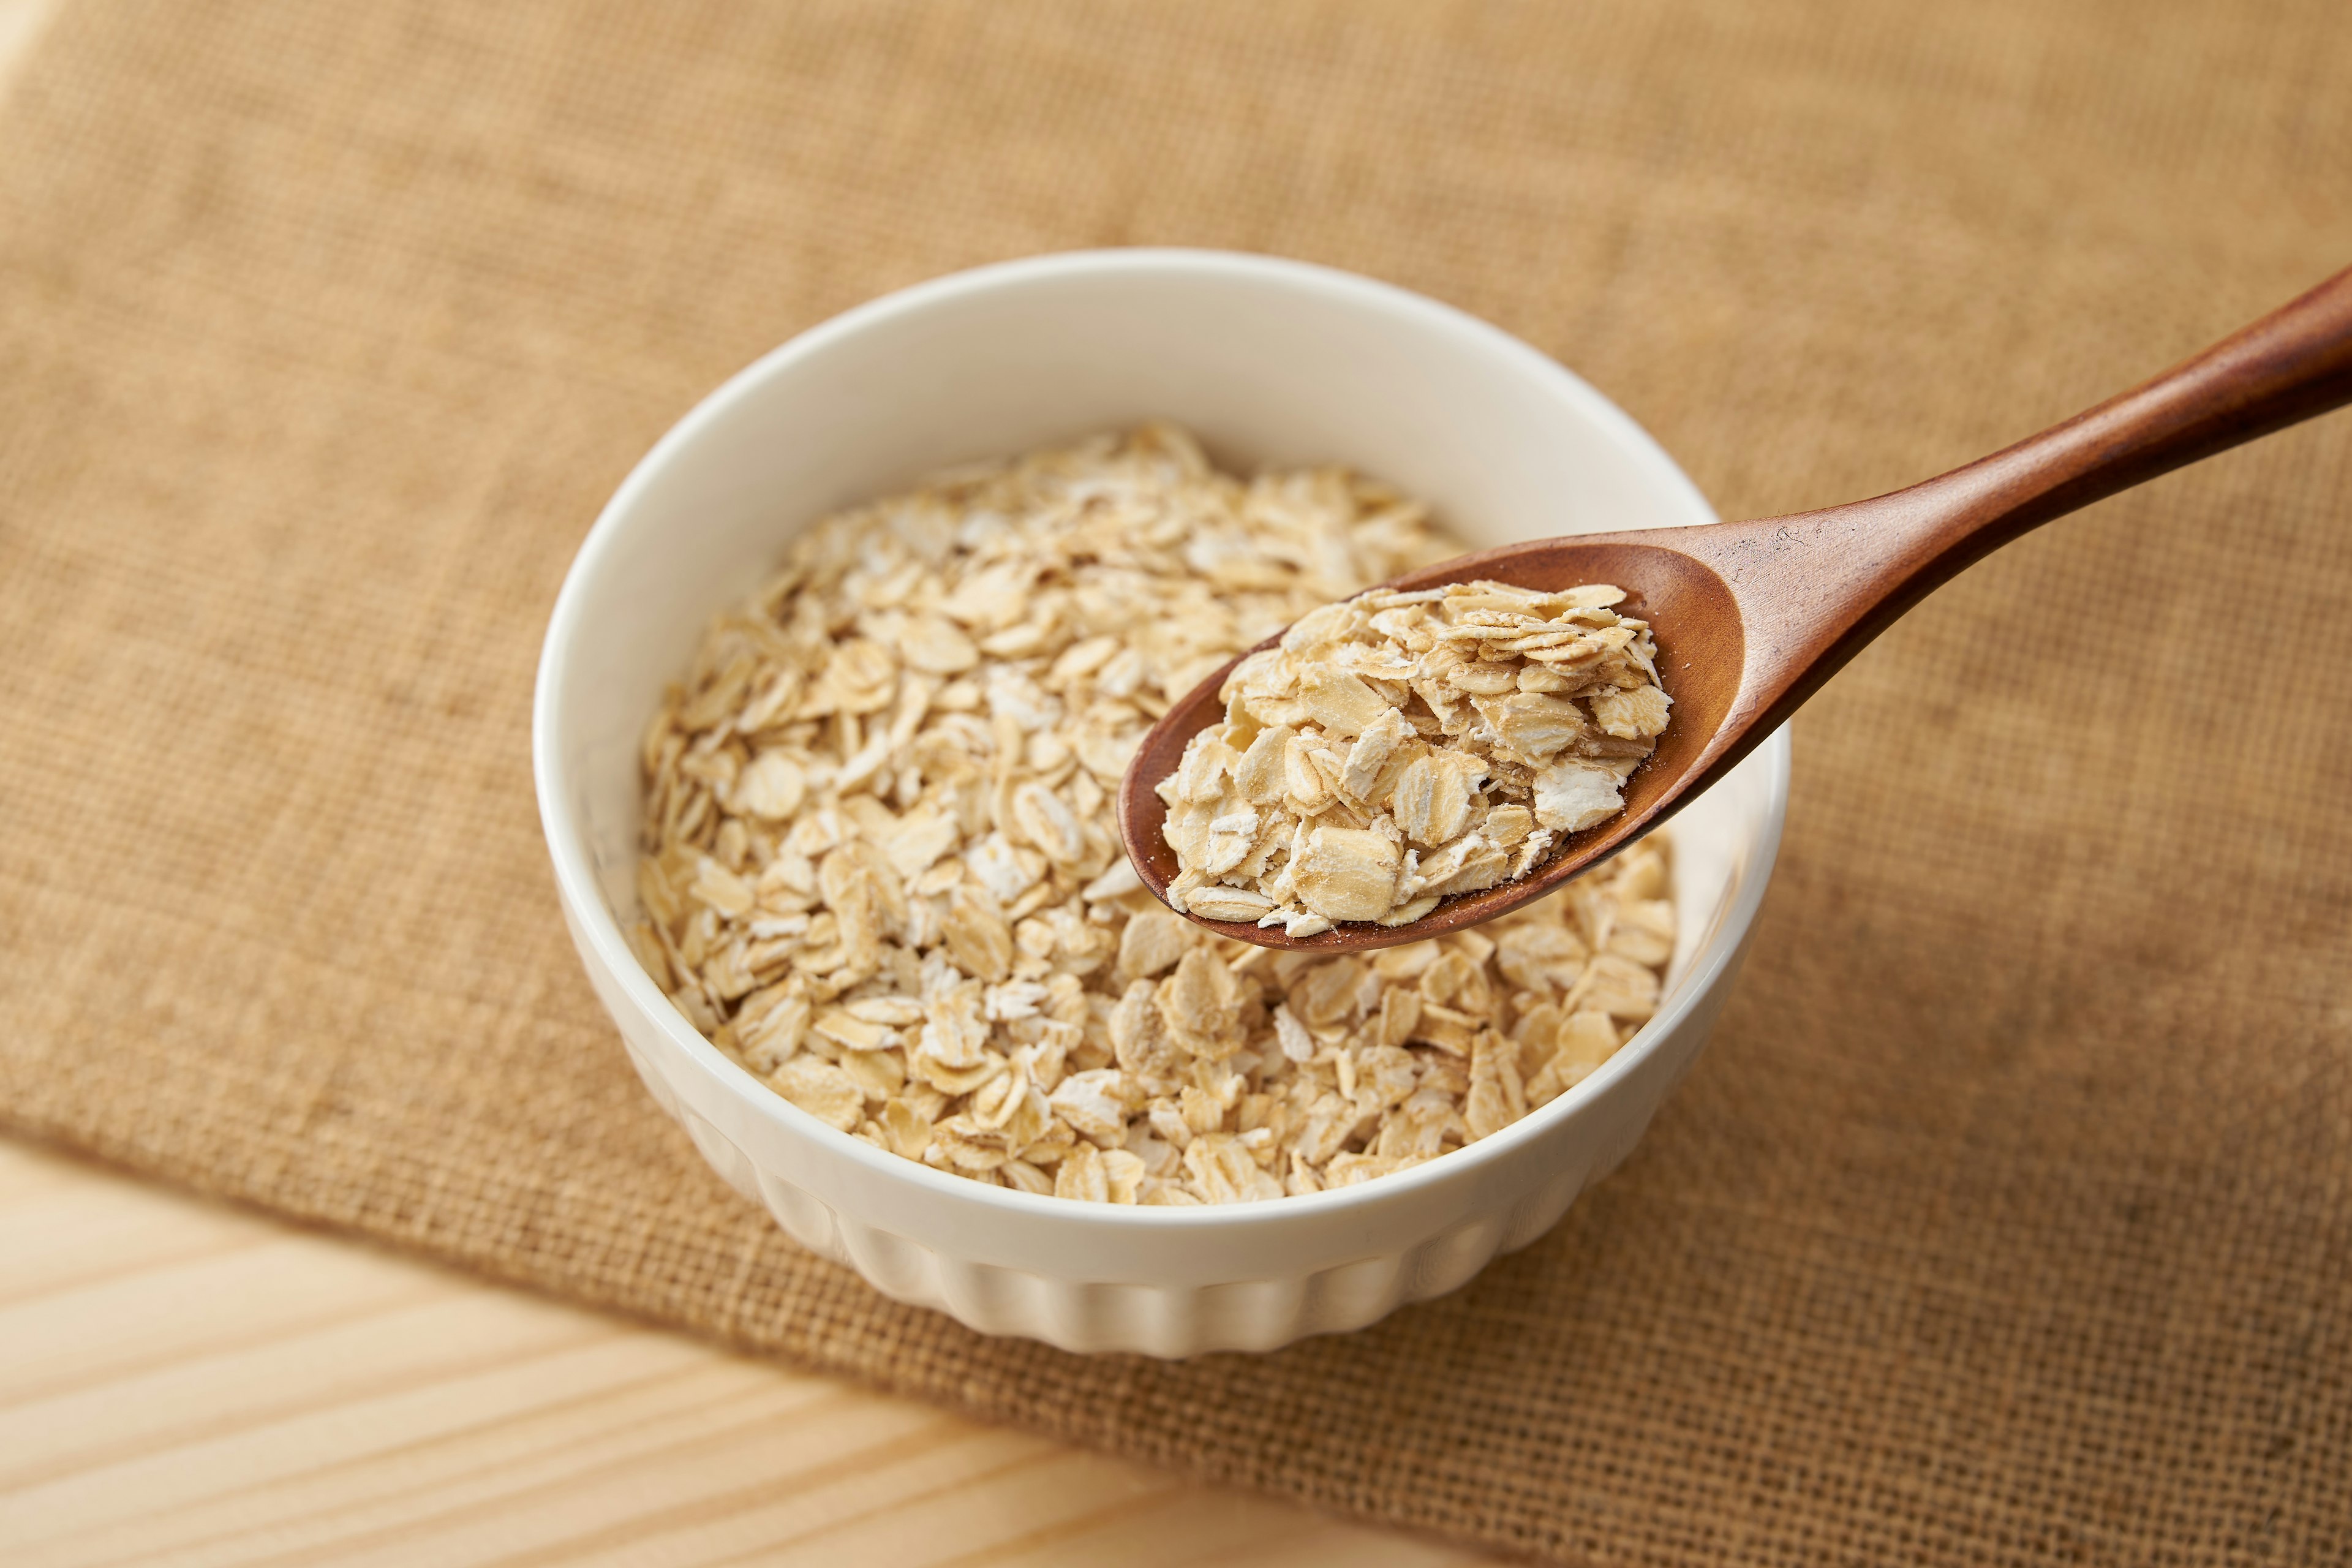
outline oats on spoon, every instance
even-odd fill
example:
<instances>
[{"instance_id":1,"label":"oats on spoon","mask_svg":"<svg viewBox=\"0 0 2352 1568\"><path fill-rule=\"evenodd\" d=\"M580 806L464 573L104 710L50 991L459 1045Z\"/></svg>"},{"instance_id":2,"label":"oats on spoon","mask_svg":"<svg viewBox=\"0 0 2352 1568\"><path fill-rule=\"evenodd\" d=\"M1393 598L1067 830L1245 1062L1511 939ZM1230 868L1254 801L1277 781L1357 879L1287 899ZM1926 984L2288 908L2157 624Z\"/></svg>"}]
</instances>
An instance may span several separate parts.
<instances>
[{"instance_id":1,"label":"oats on spoon","mask_svg":"<svg viewBox=\"0 0 2352 1568\"><path fill-rule=\"evenodd\" d=\"M1396 925L1422 918L1444 896L1486 889L1539 866L1560 836L1595 826L1620 812L1623 781L1654 749L1669 719L1648 625L1614 612L1625 595L1603 584L1548 592L1481 580L1411 592L1379 590L1310 612L1275 646L1244 658L1221 687L1227 719L1192 738L1178 771L1157 785L1181 871L1167 889L1171 908L1204 918L1281 926L1290 937L1316 934L1345 921Z\"/></svg>"}]
</instances>

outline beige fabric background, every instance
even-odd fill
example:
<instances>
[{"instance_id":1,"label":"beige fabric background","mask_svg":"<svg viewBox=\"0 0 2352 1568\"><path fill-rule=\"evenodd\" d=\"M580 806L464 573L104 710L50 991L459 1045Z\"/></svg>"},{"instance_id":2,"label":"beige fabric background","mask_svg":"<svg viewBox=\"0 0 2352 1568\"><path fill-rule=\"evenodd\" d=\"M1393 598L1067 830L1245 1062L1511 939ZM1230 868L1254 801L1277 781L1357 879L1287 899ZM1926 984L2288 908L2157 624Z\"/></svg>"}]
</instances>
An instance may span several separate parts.
<instances>
[{"instance_id":1,"label":"beige fabric background","mask_svg":"<svg viewBox=\"0 0 2352 1568\"><path fill-rule=\"evenodd\" d=\"M0 1120L162 1176L1025 1426L1368 1517L1585 1563L2324 1563L2352 1547L2352 416L2327 419L2070 519L1967 574L1862 658L1802 717L1788 845L1746 976L1709 1052L1632 1162L1549 1238L1458 1294L1353 1338L1173 1366L984 1342L810 1259L712 1177L640 1093L575 967L555 913L530 798L525 729L535 646L569 553L625 469L698 395L761 350L871 294L963 265L1066 246L1180 242L1289 253L1381 275L1485 314L1581 370L1661 437L1728 515L1803 508L1894 487L2025 433L2180 356L2352 260L2352 35L2339 5L1570 5L205 4L76 0L0 117Z\"/></svg>"}]
</instances>

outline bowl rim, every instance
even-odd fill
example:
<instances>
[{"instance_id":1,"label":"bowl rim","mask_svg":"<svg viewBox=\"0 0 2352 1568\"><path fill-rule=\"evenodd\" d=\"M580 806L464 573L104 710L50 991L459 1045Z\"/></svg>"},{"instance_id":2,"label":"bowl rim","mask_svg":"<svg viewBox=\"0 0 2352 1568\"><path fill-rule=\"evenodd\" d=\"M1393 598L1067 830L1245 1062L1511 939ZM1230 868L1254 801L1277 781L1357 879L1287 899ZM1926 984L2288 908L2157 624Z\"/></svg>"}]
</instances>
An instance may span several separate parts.
<instances>
[{"instance_id":1,"label":"bowl rim","mask_svg":"<svg viewBox=\"0 0 2352 1568\"><path fill-rule=\"evenodd\" d=\"M626 528L628 516L677 455L762 384L839 343L888 321L995 291L1091 277L1180 271L1340 296L1360 306L1415 318L1423 327L1465 334L1540 380L1710 519L1714 509L1654 437L1588 383L1523 340L1460 309L1396 285L1314 263L1247 253L1182 247L1138 247L1047 253L953 272L878 296L805 330L747 364L695 404L634 466L596 517L566 572L549 622L535 675L531 744L535 793L561 903L579 936L638 1014L732 1100L789 1136L804 1138L885 1182L911 1184L917 1192L998 1210L1007 1221L1150 1227L1265 1227L1394 1202L1469 1179L1601 1098L1657 1048L1715 989L1738 955L1770 879L1784 824L1790 773L1786 728L1757 749L1769 762L1763 827L1750 864L1671 1000L1601 1067L1555 1100L1488 1137L1408 1170L1345 1187L1254 1203L1194 1206L1088 1204L972 1181L875 1147L799 1110L702 1037L644 972L604 899L570 800L556 734L570 654L582 632L587 585Z\"/></svg>"}]
</instances>

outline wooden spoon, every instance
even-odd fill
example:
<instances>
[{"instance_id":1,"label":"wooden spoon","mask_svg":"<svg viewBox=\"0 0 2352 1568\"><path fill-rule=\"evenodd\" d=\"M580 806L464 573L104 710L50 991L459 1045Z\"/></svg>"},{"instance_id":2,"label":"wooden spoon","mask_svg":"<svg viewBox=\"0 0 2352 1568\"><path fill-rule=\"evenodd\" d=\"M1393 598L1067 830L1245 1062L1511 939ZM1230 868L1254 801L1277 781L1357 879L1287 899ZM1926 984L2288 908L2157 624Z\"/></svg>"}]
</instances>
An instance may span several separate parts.
<instances>
[{"instance_id":1,"label":"wooden spoon","mask_svg":"<svg viewBox=\"0 0 2352 1568\"><path fill-rule=\"evenodd\" d=\"M1757 521L1580 536L1507 545L1423 568L1387 585L1406 590L1482 578L1544 590L1611 583L1629 593L1622 612L1651 622L1673 718L1655 752L1626 784L1622 815L1568 839L1563 849L1524 879L1446 900L1421 920L1396 928L1350 922L1301 940L1242 922L1199 921L1220 933L1265 946L1340 950L1386 947L1476 924L1537 899L1642 836L1721 777L1860 650L1929 592L1984 555L2042 523L2179 467L2352 401L2352 268L2155 380L2004 450L1904 490L1830 509ZM1166 811L1153 786L1174 771L1192 735L1224 717L1218 692L1231 662L1172 707L1146 736L1126 773L1119 798L1120 826L1132 865L1162 900L1179 868L1160 832Z\"/></svg>"}]
</instances>

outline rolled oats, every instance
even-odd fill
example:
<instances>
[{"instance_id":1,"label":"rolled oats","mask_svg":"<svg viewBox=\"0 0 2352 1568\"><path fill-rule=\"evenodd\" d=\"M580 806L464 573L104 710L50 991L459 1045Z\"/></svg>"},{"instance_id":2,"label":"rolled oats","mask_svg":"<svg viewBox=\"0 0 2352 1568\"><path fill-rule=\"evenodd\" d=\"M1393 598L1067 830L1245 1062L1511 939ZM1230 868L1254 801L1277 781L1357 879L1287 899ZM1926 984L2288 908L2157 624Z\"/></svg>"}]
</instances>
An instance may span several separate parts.
<instances>
[{"instance_id":1,"label":"rolled oats","mask_svg":"<svg viewBox=\"0 0 2352 1568\"><path fill-rule=\"evenodd\" d=\"M1286 624L1454 549L1413 503L1334 469L1239 480L1214 471L1181 431L1157 426L963 472L819 522L743 608L721 616L647 731L637 957L697 1027L796 1107L887 1151L977 1181L1084 1201L1173 1205L1238 1202L1349 1185L1440 1156L1556 1098L1600 1066L1654 1010L1675 932L1664 842L1655 837L1554 897L1486 927L1364 957L1279 953L1219 938L1154 903L1119 850L1111 803L1147 725L1218 664ZM1277 907L1257 880L1286 875L1335 910L1407 914L1391 897L1402 867L1450 855L1457 879L1520 851L1543 830L1533 794L1499 796L1467 736L1422 735L1381 684L1404 679L1372 659L1321 673L1200 774L1199 843L1228 868L1190 891L1194 910L1255 921ZM1643 724L1646 709L1591 709L1593 735ZM1388 826L1350 805L1386 791ZM1288 803L1326 802L1309 824Z\"/></svg>"},{"instance_id":2,"label":"rolled oats","mask_svg":"<svg viewBox=\"0 0 2352 1568\"><path fill-rule=\"evenodd\" d=\"M1566 835L1596 826L1622 810L1622 785L1666 728L1670 699L1657 683L1654 647L1646 623L1615 614L1622 592L1598 584L1549 594L1486 580L1418 591L1378 590L1305 615L1275 647L1243 659L1223 685L1226 719L1192 738L1176 772L1157 787L1169 810L1163 834L1179 858L1170 902L1185 912L1311 934L1341 921L1411 922L1451 895L1479 890L1536 869Z\"/></svg>"}]
</instances>

